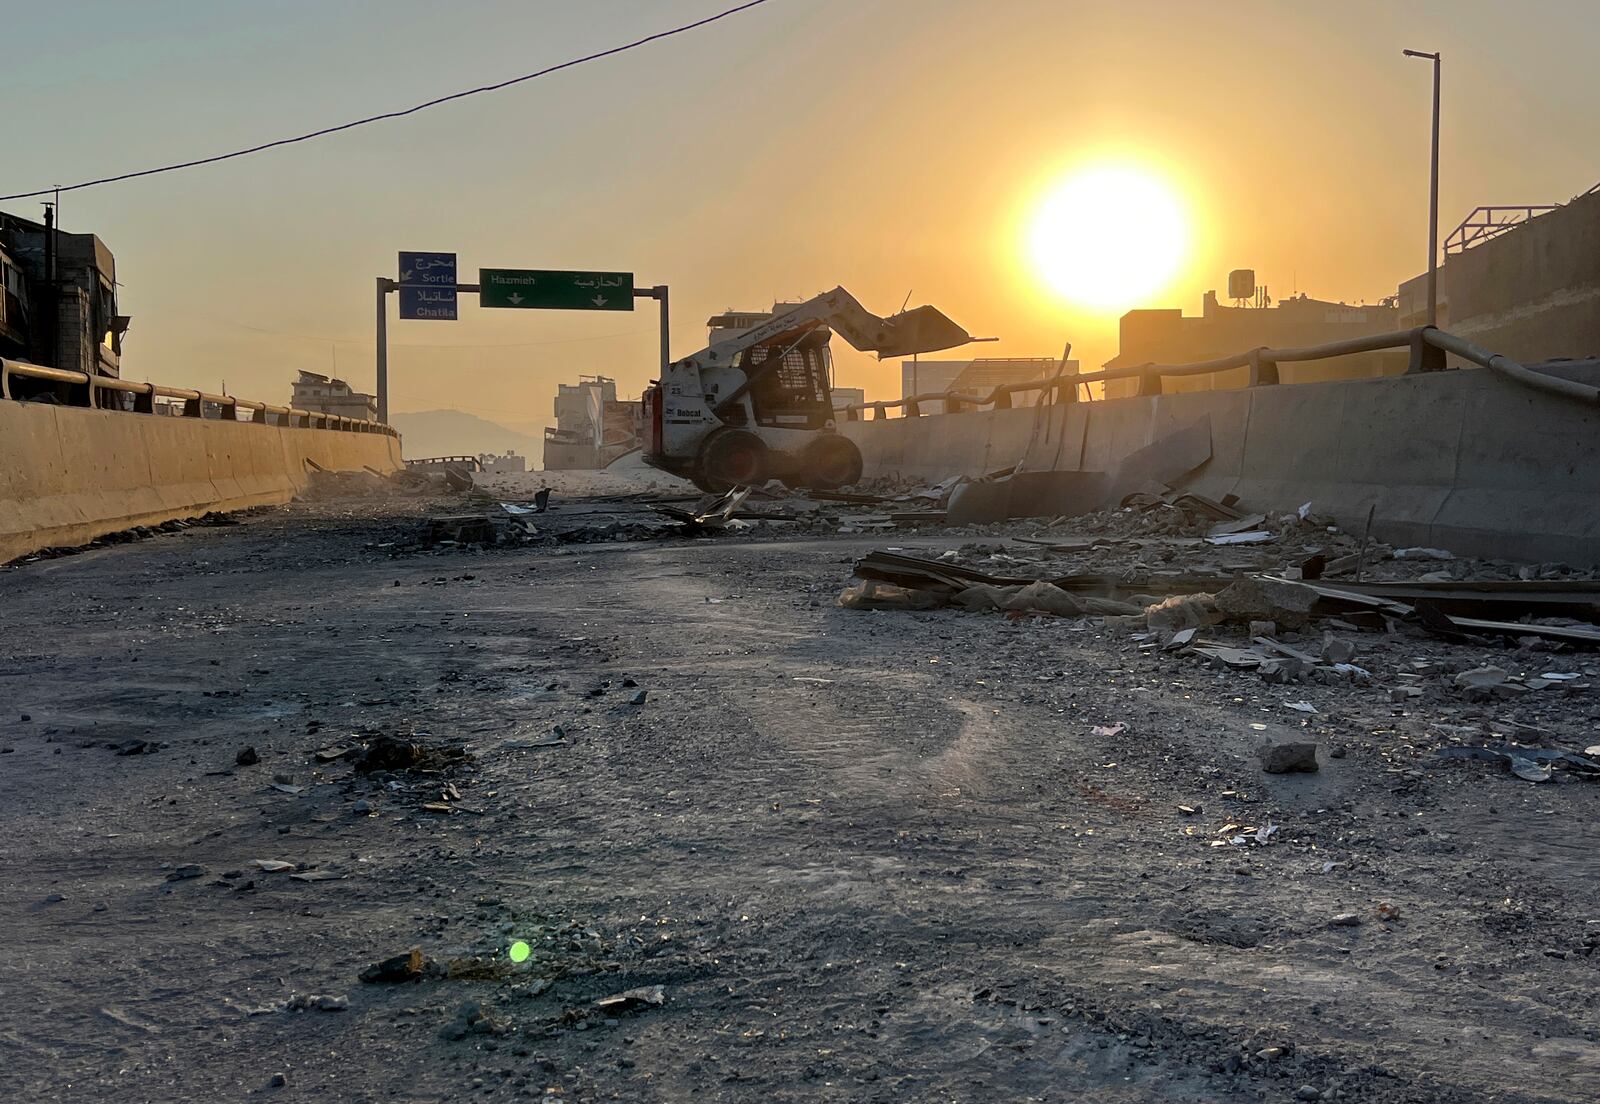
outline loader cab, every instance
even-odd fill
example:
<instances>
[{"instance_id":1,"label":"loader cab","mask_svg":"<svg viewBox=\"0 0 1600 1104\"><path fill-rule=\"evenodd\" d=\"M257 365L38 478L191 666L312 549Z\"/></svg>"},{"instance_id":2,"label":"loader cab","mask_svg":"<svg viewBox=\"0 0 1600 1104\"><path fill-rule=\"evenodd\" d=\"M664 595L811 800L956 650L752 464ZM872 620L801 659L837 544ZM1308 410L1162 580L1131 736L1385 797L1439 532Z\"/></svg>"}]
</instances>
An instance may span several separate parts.
<instances>
[{"instance_id":1,"label":"loader cab","mask_svg":"<svg viewBox=\"0 0 1600 1104\"><path fill-rule=\"evenodd\" d=\"M755 379L747 394L756 425L776 428L810 430L820 429L832 423L831 375L832 369L828 331L824 329L805 334L798 339L780 340L741 351L732 365ZM735 415L727 424L742 424L743 407L728 412ZM769 367L769 358L782 356L777 367Z\"/></svg>"}]
</instances>

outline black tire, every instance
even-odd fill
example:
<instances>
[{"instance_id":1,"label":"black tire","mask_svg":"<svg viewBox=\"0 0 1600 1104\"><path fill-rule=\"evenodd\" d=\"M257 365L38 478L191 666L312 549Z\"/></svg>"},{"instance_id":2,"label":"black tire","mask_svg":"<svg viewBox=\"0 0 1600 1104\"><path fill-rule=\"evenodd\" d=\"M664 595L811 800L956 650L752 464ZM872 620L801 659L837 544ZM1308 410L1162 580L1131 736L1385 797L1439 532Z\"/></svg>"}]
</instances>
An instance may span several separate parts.
<instances>
[{"instance_id":1,"label":"black tire","mask_svg":"<svg viewBox=\"0 0 1600 1104\"><path fill-rule=\"evenodd\" d=\"M863 459L857 446L847 438L836 434L825 434L808 444L801 453L801 478L806 486L824 490L834 490L860 482L863 471Z\"/></svg>"},{"instance_id":2,"label":"black tire","mask_svg":"<svg viewBox=\"0 0 1600 1104\"><path fill-rule=\"evenodd\" d=\"M710 493L719 493L737 486L759 486L768 481L771 468L767 447L759 437L748 431L736 429L722 429L710 436L702 447L693 482Z\"/></svg>"}]
</instances>

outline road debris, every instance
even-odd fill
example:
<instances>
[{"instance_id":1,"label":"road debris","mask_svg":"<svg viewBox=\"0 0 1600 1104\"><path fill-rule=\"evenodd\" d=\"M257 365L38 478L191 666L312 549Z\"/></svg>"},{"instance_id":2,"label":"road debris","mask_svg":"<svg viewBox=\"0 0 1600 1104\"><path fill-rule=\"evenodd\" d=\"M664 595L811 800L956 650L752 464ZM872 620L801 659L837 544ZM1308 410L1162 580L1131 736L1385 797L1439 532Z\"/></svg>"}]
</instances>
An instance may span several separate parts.
<instances>
[{"instance_id":1,"label":"road debris","mask_svg":"<svg viewBox=\"0 0 1600 1104\"><path fill-rule=\"evenodd\" d=\"M609 1015L616 1015L665 1005L667 1000L663 985L652 985L631 989L595 1000L592 1006Z\"/></svg>"},{"instance_id":2,"label":"road debris","mask_svg":"<svg viewBox=\"0 0 1600 1104\"><path fill-rule=\"evenodd\" d=\"M1445 760L1473 759L1500 763L1517 777L1530 782L1547 782L1553 779L1553 768L1559 766L1579 777L1591 780L1600 779L1600 760L1589 758L1559 749L1528 747L1509 744L1496 744L1484 746L1451 746L1437 749L1434 754L1436 759Z\"/></svg>"},{"instance_id":3,"label":"road debris","mask_svg":"<svg viewBox=\"0 0 1600 1104\"><path fill-rule=\"evenodd\" d=\"M1256 755L1264 772L1271 774L1314 772L1321 770L1317 755L1318 746L1316 742L1291 733L1269 730L1257 745Z\"/></svg>"},{"instance_id":4,"label":"road debris","mask_svg":"<svg viewBox=\"0 0 1600 1104\"><path fill-rule=\"evenodd\" d=\"M447 1040L461 1040L470 1034L481 1035L501 1035L509 1033L512 1029L510 1021L493 1018L478 1001L467 1001L459 1007L454 1018L440 1029L439 1036Z\"/></svg>"},{"instance_id":5,"label":"road debris","mask_svg":"<svg viewBox=\"0 0 1600 1104\"><path fill-rule=\"evenodd\" d=\"M373 963L361 971L358 979L364 983L380 984L408 982L420 979L434 966L433 960L424 955L419 948L413 948L409 951Z\"/></svg>"}]
</instances>

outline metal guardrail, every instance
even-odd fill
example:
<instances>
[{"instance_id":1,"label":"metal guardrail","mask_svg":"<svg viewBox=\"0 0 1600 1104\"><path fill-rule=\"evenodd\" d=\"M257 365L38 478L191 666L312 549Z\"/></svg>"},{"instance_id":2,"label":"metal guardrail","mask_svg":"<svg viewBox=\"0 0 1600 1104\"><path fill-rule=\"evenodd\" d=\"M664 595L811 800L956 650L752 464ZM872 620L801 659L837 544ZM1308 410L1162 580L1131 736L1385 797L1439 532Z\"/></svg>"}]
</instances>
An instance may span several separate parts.
<instances>
[{"instance_id":1,"label":"metal guardrail","mask_svg":"<svg viewBox=\"0 0 1600 1104\"><path fill-rule=\"evenodd\" d=\"M1160 395L1162 378L1194 376L1241 368L1249 369L1249 387L1279 384L1278 365L1391 349L1410 349L1409 374L1445 370L1445 354L1452 354L1524 386L1591 405L1600 405L1600 388L1540 372L1437 328L1425 326L1307 347L1273 349L1261 347L1214 360L1185 364L1145 364L1001 385L985 396L951 392L924 393L898 399L852 404L842 408L848 421L860 421L866 410L873 409L875 421L887 418L887 409L904 407L907 417L921 416L921 404L942 402L947 413L979 408L1010 409L1015 393L1050 392L1039 401L1048 404L1079 401L1079 386L1112 379L1139 379L1139 396Z\"/></svg>"},{"instance_id":2,"label":"metal guardrail","mask_svg":"<svg viewBox=\"0 0 1600 1104\"><path fill-rule=\"evenodd\" d=\"M64 406L149 414L156 414L156 399L169 399L183 402L182 417L205 418L208 407L217 409L219 420L302 428L311 428L400 436L397 430L386 424L202 392L194 389L176 388L0 359L0 400L28 401L31 397L13 394L13 380L34 380L64 386L64 400L59 386L54 394ZM132 395L131 407L105 401L106 392ZM240 417L241 410L250 412L248 417Z\"/></svg>"},{"instance_id":3,"label":"metal guardrail","mask_svg":"<svg viewBox=\"0 0 1600 1104\"><path fill-rule=\"evenodd\" d=\"M483 465L478 457L469 455L453 455L436 457L409 459L405 461L407 467L413 469L421 469L439 467L451 467L464 468L474 471L483 471Z\"/></svg>"}]
</instances>

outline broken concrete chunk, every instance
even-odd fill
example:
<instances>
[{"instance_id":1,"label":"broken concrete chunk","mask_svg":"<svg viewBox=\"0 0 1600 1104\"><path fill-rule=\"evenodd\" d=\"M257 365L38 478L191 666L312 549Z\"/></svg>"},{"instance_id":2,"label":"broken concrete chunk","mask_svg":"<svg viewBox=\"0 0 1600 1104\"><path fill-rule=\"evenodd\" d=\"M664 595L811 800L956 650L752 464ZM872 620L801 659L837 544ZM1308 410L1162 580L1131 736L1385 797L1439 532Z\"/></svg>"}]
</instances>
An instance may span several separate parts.
<instances>
[{"instance_id":1,"label":"broken concrete chunk","mask_svg":"<svg viewBox=\"0 0 1600 1104\"><path fill-rule=\"evenodd\" d=\"M1085 611L1085 605L1075 596L1049 582L1039 580L1024 586L1004 602L1002 608L1015 611L1050 613L1059 616L1074 617L1081 616Z\"/></svg>"},{"instance_id":2,"label":"broken concrete chunk","mask_svg":"<svg viewBox=\"0 0 1600 1104\"><path fill-rule=\"evenodd\" d=\"M1199 629L1191 627L1183 629L1171 634L1164 642L1163 646L1164 650L1178 650L1192 644Z\"/></svg>"},{"instance_id":3,"label":"broken concrete chunk","mask_svg":"<svg viewBox=\"0 0 1600 1104\"><path fill-rule=\"evenodd\" d=\"M1145 612L1147 626L1153 631L1172 632L1192 628L1202 628L1219 623L1224 619L1212 594L1200 593L1196 594L1175 595L1147 608Z\"/></svg>"},{"instance_id":4,"label":"broken concrete chunk","mask_svg":"<svg viewBox=\"0 0 1600 1104\"><path fill-rule=\"evenodd\" d=\"M1317 757L1317 743L1287 732L1279 733L1269 732L1257 746L1256 753L1264 772L1275 774L1318 771L1320 767Z\"/></svg>"},{"instance_id":5,"label":"broken concrete chunk","mask_svg":"<svg viewBox=\"0 0 1600 1104\"><path fill-rule=\"evenodd\" d=\"M1356 650L1355 646L1352 642L1335 637L1331 633L1324 635L1321 651L1321 661L1331 664L1347 664L1354 661Z\"/></svg>"},{"instance_id":6,"label":"broken concrete chunk","mask_svg":"<svg viewBox=\"0 0 1600 1104\"><path fill-rule=\"evenodd\" d=\"M1470 690L1490 690L1506 682L1509 676L1505 670L1494 666L1485 666L1466 671L1457 675L1454 681L1458 687Z\"/></svg>"},{"instance_id":7,"label":"broken concrete chunk","mask_svg":"<svg viewBox=\"0 0 1600 1104\"><path fill-rule=\"evenodd\" d=\"M1215 595L1216 606L1225 619L1233 621L1271 620L1284 627L1302 627L1310 618L1312 609L1319 596L1313 588L1292 581L1258 576L1247 576L1238 579Z\"/></svg>"},{"instance_id":8,"label":"broken concrete chunk","mask_svg":"<svg viewBox=\"0 0 1600 1104\"><path fill-rule=\"evenodd\" d=\"M1022 586L998 586L987 584L975 584L957 593L954 599L954 603L971 612L980 612L1004 608L1004 603L1021 590Z\"/></svg>"},{"instance_id":9,"label":"broken concrete chunk","mask_svg":"<svg viewBox=\"0 0 1600 1104\"><path fill-rule=\"evenodd\" d=\"M598 999L593 1002L595 1007L612 1015L622 1012L662 1006L666 1003L664 987L660 985L653 985L628 990L620 993Z\"/></svg>"},{"instance_id":10,"label":"broken concrete chunk","mask_svg":"<svg viewBox=\"0 0 1600 1104\"><path fill-rule=\"evenodd\" d=\"M1229 667L1237 669L1257 669L1269 660L1262 652L1251 649L1243 649L1207 642L1200 642L1191 646L1190 651Z\"/></svg>"},{"instance_id":11,"label":"broken concrete chunk","mask_svg":"<svg viewBox=\"0 0 1600 1104\"><path fill-rule=\"evenodd\" d=\"M874 580L868 580L855 586L847 587L840 595L837 602L840 607L848 609L877 610L916 610L929 609L943 604L943 599L936 591L916 590Z\"/></svg>"},{"instance_id":12,"label":"broken concrete chunk","mask_svg":"<svg viewBox=\"0 0 1600 1104\"><path fill-rule=\"evenodd\" d=\"M1393 558L1400 559L1450 561L1455 559L1454 554L1447 550L1437 548L1421 547L1396 548L1392 554Z\"/></svg>"}]
</instances>

